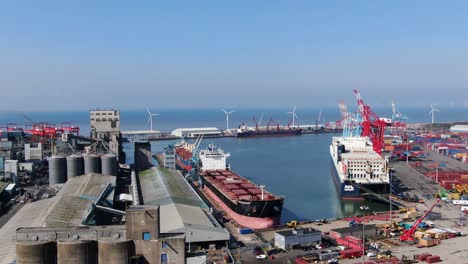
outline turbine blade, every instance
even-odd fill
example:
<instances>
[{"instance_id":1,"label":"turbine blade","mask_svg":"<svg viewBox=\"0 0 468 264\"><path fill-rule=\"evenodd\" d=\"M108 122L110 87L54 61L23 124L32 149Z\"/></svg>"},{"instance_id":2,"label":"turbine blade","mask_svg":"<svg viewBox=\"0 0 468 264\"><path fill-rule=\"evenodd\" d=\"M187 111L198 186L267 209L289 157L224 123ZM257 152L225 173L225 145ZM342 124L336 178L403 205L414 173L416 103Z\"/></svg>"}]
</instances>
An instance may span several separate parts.
<instances>
[{"instance_id":1,"label":"turbine blade","mask_svg":"<svg viewBox=\"0 0 468 264\"><path fill-rule=\"evenodd\" d=\"M296 107L295 105L293 111L295 114Z\"/></svg>"},{"instance_id":2,"label":"turbine blade","mask_svg":"<svg viewBox=\"0 0 468 264\"><path fill-rule=\"evenodd\" d=\"M147 112L151 115L151 113L149 109L150 108L146 108Z\"/></svg>"}]
</instances>

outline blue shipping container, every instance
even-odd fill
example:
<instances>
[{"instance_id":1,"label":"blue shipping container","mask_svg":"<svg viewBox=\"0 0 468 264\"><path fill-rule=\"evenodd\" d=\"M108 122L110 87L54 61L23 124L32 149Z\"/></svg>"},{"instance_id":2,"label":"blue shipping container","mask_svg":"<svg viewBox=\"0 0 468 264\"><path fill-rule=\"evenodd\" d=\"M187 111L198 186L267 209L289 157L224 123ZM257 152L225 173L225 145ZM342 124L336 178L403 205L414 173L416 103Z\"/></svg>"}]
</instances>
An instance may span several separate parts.
<instances>
[{"instance_id":1,"label":"blue shipping container","mask_svg":"<svg viewBox=\"0 0 468 264\"><path fill-rule=\"evenodd\" d=\"M239 228L239 233L243 235L245 234L249 234L253 233L253 230L250 228Z\"/></svg>"}]
</instances>

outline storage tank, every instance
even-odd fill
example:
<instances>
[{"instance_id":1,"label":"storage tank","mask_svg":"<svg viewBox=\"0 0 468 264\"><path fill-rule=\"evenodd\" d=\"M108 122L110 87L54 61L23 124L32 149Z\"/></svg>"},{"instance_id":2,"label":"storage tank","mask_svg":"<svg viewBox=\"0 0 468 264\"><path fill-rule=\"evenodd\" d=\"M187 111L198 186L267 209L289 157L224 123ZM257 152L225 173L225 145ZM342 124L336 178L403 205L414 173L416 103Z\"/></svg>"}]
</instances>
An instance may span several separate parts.
<instances>
[{"instance_id":1,"label":"storage tank","mask_svg":"<svg viewBox=\"0 0 468 264\"><path fill-rule=\"evenodd\" d=\"M70 178L83 175L84 173L84 160L82 156L80 155L72 154L74 155L71 155L66 158L67 162L67 177Z\"/></svg>"},{"instance_id":2,"label":"storage tank","mask_svg":"<svg viewBox=\"0 0 468 264\"><path fill-rule=\"evenodd\" d=\"M57 256L58 264L97 264L97 245L96 241L82 241L79 240L75 241L57 241Z\"/></svg>"},{"instance_id":3,"label":"storage tank","mask_svg":"<svg viewBox=\"0 0 468 264\"><path fill-rule=\"evenodd\" d=\"M101 173L101 160L99 156L95 154L85 154L84 156L83 154L84 162L84 174L95 173Z\"/></svg>"},{"instance_id":4,"label":"storage tank","mask_svg":"<svg viewBox=\"0 0 468 264\"><path fill-rule=\"evenodd\" d=\"M48 160L49 166L49 185L52 185L61 183L65 183L67 179L67 167L66 158L61 156L53 155L55 156L51 156Z\"/></svg>"},{"instance_id":5,"label":"storage tank","mask_svg":"<svg viewBox=\"0 0 468 264\"><path fill-rule=\"evenodd\" d=\"M55 264L57 255L56 246L56 242L44 241L17 241L16 244L16 263L19 264Z\"/></svg>"},{"instance_id":6,"label":"storage tank","mask_svg":"<svg viewBox=\"0 0 468 264\"><path fill-rule=\"evenodd\" d=\"M127 264L130 256L132 256L131 251L130 242L125 240L117 241L119 240L99 240L98 245L98 264Z\"/></svg>"},{"instance_id":7,"label":"storage tank","mask_svg":"<svg viewBox=\"0 0 468 264\"><path fill-rule=\"evenodd\" d=\"M117 156L113 154L109 153L108 154L102 155L101 158L102 174L105 175L110 175L117 176L118 169L118 165Z\"/></svg>"}]
</instances>

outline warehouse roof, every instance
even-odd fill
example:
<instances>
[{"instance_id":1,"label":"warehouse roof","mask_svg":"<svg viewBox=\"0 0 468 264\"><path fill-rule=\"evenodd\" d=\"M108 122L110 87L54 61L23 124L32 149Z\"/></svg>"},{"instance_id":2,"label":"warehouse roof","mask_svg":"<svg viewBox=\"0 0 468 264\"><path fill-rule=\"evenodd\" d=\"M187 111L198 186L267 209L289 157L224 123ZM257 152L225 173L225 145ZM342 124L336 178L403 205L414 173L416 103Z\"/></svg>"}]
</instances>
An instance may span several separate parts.
<instances>
[{"instance_id":1,"label":"warehouse roof","mask_svg":"<svg viewBox=\"0 0 468 264\"><path fill-rule=\"evenodd\" d=\"M201 131L219 131L219 129L215 127L202 127L198 128L178 128L172 131L198 131L196 132Z\"/></svg>"},{"instance_id":2,"label":"warehouse roof","mask_svg":"<svg viewBox=\"0 0 468 264\"><path fill-rule=\"evenodd\" d=\"M296 236L301 232L304 234L310 234L317 233L321 234L321 231L318 230L310 227L308 228L299 228L295 230L294 229L281 231L276 232L276 233L285 237L292 237ZM298 232L295 232L296 231Z\"/></svg>"},{"instance_id":3,"label":"warehouse roof","mask_svg":"<svg viewBox=\"0 0 468 264\"><path fill-rule=\"evenodd\" d=\"M44 226L53 227L78 226L82 224L83 221L93 209L93 205L101 194L104 192L103 201L104 202L111 205L113 202L114 194L113 187L115 187L116 181L116 177L92 173L86 175L70 178L64 185L57 195L58 199L54 207L45 220ZM110 189L108 185L112 186Z\"/></svg>"},{"instance_id":4,"label":"warehouse roof","mask_svg":"<svg viewBox=\"0 0 468 264\"><path fill-rule=\"evenodd\" d=\"M148 170L140 172L140 181L144 205L160 205L160 227L161 233L172 233L185 232L187 239L193 242L198 242L228 240L230 235L225 229L218 224L209 211L209 208L187 182L179 172L159 167L154 167Z\"/></svg>"},{"instance_id":5,"label":"warehouse roof","mask_svg":"<svg viewBox=\"0 0 468 264\"><path fill-rule=\"evenodd\" d=\"M455 126L451 126L450 129L451 132L468 132L468 125L453 125Z\"/></svg>"},{"instance_id":6,"label":"warehouse roof","mask_svg":"<svg viewBox=\"0 0 468 264\"><path fill-rule=\"evenodd\" d=\"M363 228L362 224L357 224L356 226L340 228L333 229L330 231L332 231L343 234L346 233L362 232ZM376 225L374 224L368 224L370 225L365 225L364 228L366 230L371 230L376 228Z\"/></svg>"},{"instance_id":7,"label":"warehouse roof","mask_svg":"<svg viewBox=\"0 0 468 264\"><path fill-rule=\"evenodd\" d=\"M172 135L181 137L188 136L194 136L189 134L195 134L214 135L219 135L222 133L221 132L218 128L214 127L203 127L199 128L178 128L172 131L171 133Z\"/></svg>"}]
</instances>

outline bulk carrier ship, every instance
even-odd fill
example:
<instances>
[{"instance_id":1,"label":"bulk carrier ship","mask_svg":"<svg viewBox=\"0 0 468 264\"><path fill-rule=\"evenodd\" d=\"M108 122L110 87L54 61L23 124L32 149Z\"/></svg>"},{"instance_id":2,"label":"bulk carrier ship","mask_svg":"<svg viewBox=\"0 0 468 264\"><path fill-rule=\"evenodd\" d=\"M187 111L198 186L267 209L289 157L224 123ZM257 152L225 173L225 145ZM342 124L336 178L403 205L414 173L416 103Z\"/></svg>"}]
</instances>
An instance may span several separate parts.
<instances>
[{"instance_id":1,"label":"bulk carrier ship","mask_svg":"<svg viewBox=\"0 0 468 264\"><path fill-rule=\"evenodd\" d=\"M283 206L284 197L274 195L266 191L263 186L259 186L231 171L225 159L231 155L225 152L221 149L210 145L208 148L199 152L200 167L199 170L199 176L202 183L202 191L218 204L227 214L231 218L241 226L256 229L260 229L272 227L279 224Z\"/></svg>"},{"instance_id":2,"label":"bulk carrier ship","mask_svg":"<svg viewBox=\"0 0 468 264\"><path fill-rule=\"evenodd\" d=\"M371 140L366 137L334 137L330 146L331 164L331 173L339 194L344 199L360 199L363 193L370 192L381 194L389 194L389 161L374 151Z\"/></svg>"}]
</instances>

